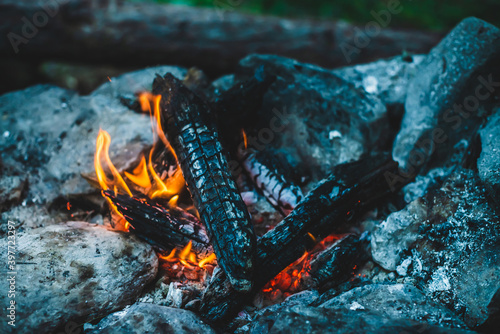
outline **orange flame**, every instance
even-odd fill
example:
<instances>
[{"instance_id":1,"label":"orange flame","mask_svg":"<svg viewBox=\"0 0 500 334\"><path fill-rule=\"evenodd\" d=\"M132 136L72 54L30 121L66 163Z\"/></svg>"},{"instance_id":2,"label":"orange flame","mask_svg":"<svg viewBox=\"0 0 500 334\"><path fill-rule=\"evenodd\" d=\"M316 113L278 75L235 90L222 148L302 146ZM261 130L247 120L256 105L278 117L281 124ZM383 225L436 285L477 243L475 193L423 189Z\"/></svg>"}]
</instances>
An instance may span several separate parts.
<instances>
[{"instance_id":1,"label":"orange flame","mask_svg":"<svg viewBox=\"0 0 500 334\"><path fill-rule=\"evenodd\" d=\"M240 130L242 131L242 133L244 145L245 151L248 147L248 141L246 133L244 129Z\"/></svg>"},{"instance_id":2,"label":"orange flame","mask_svg":"<svg viewBox=\"0 0 500 334\"><path fill-rule=\"evenodd\" d=\"M130 181L143 188L151 188L151 183L147 170L145 158L143 155L138 166L133 170L133 174L131 174L127 172L125 172L125 174Z\"/></svg>"},{"instance_id":3,"label":"orange flame","mask_svg":"<svg viewBox=\"0 0 500 334\"><path fill-rule=\"evenodd\" d=\"M199 261L198 261L195 253L191 251L192 249L192 241L189 242L183 249L179 251L175 248L167 255L159 255L159 258L167 262L181 262L184 266L189 268L193 268L197 266L200 268L204 268L206 264L213 262L216 258L214 252L207 257Z\"/></svg>"},{"instance_id":4,"label":"orange flame","mask_svg":"<svg viewBox=\"0 0 500 334\"><path fill-rule=\"evenodd\" d=\"M163 172L163 178L156 172L152 160L152 156L159 139L173 155L177 161L177 157L161 126L161 119L160 106L161 96L143 92L139 97L139 102L143 111L149 112L152 126L153 136L155 143L150 151L147 160L143 155L137 166L133 169L132 173L124 172L124 174L129 181L141 189L137 189L152 198L160 197L169 199L168 206L176 207L180 192L185 188L185 181L178 163L172 174L172 169L167 173ZM132 197L132 193L127 184L111 161L109 154L111 138L106 131L100 129L97 139L94 165L98 182L102 190L113 189L115 193L126 193ZM198 262L197 256L192 250L192 242L189 242L180 252L174 249L167 255L160 255L160 259L170 262L179 262L188 268L204 268L206 264L213 262L217 258L212 254ZM109 198L105 197L113 211L122 219L125 229L134 228L123 217ZM108 174L112 174L112 179L108 178ZM154 111L150 110L153 104Z\"/></svg>"}]
</instances>

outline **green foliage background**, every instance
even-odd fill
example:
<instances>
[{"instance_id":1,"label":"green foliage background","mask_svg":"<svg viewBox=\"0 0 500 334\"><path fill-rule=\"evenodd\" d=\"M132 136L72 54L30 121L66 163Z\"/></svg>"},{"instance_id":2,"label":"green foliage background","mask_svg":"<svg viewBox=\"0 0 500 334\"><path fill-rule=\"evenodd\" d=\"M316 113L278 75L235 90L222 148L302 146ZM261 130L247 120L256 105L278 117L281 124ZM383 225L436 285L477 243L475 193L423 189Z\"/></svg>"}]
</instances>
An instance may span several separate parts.
<instances>
[{"instance_id":1,"label":"green foliage background","mask_svg":"<svg viewBox=\"0 0 500 334\"><path fill-rule=\"evenodd\" d=\"M219 8L225 10L234 10L262 14L267 14L287 17L331 19L342 19L356 23L363 24L373 20L370 10L379 11L385 9L389 0L312 0L308 1L302 0L177 0L128 0L137 2L148 1L163 3L170 3ZM475 16L499 26L500 22L500 0L399 0L404 11L392 17L391 26L440 30L447 30L451 28L464 18L470 16Z\"/></svg>"}]
</instances>

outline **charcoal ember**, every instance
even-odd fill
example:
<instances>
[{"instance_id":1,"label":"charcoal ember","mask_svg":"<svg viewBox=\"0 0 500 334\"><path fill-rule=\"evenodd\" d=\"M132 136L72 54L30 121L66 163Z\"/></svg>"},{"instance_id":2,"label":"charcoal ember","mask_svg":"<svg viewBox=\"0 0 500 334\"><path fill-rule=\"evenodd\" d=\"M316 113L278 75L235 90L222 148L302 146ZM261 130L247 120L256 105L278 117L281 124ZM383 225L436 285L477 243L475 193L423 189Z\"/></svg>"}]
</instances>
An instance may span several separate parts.
<instances>
[{"instance_id":1,"label":"charcoal ember","mask_svg":"<svg viewBox=\"0 0 500 334\"><path fill-rule=\"evenodd\" d=\"M416 287L408 284L368 284L343 293L320 305L320 307L337 309L342 308L350 310L364 310L377 312L387 318L396 319L408 319L438 326L457 328L467 328L465 324L454 314L444 306L434 302Z\"/></svg>"},{"instance_id":2,"label":"charcoal ember","mask_svg":"<svg viewBox=\"0 0 500 334\"><path fill-rule=\"evenodd\" d=\"M496 113L491 116L488 120L488 122L484 128L480 131L480 135L482 148L480 156L477 162L477 166L481 180L485 183L492 197L496 204L498 210L500 206L500 139L499 135L500 131L500 110L497 109Z\"/></svg>"},{"instance_id":3,"label":"charcoal ember","mask_svg":"<svg viewBox=\"0 0 500 334\"><path fill-rule=\"evenodd\" d=\"M283 219L283 215L273 207L265 197L255 191L247 191L241 193L243 199L246 205L252 220L256 234L259 237L263 235L270 230L275 226Z\"/></svg>"},{"instance_id":4,"label":"charcoal ember","mask_svg":"<svg viewBox=\"0 0 500 334\"><path fill-rule=\"evenodd\" d=\"M476 18L467 18L460 23L433 49L417 69L418 74L410 81L405 106L405 112L400 131L396 138L393 149L393 157L407 173L414 174L447 162L457 150L454 146L462 140L469 141L483 121L490 108L490 103L498 91L500 69L498 65L500 58L500 30L492 25Z\"/></svg>"},{"instance_id":5,"label":"charcoal ember","mask_svg":"<svg viewBox=\"0 0 500 334\"><path fill-rule=\"evenodd\" d=\"M372 311L360 309L348 309L344 308L332 309L299 305L295 305L281 310L278 312L267 313L257 317L250 326L249 333L254 334L297 333L334 333L338 334L357 333L382 334L405 333L431 333L435 334L442 333L465 334L474 332L466 330L443 327L428 324L407 319L394 319Z\"/></svg>"},{"instance_id":6,"label":"charcoal ember","mask_svg":"<svg viewBox=\"0 0 500 334\"><path fill-rule=\"evenodd\" d=\"M0 113L3 117L0 123L0 157L4 164L26 175L29 186L21 205L12 207L2 213L2 221L14 220L25 228L31 228L68 220L68 215L60 217L49 212L48 208L56 198L78 194L87 194L96 192L80 174L94 172L94 163L95 141L88 138L96 138L100 127L110 133L112 140L110 151L111 158L119 170L126 169L136 160L140 151L151 146L152 138L150 133L151 125L148 115L136 113L123 105L120 101L121 94L133 96L137 92L151 89L151 82L155 74L169 71L181 77L185 74L185 70L175 67L158 67L126 74L112 79L87 96L78 96L75 92L47 85L40 85L9 93L0 96ZM4 182L8 174L0 174L0 182Z\"/></svg>"},{"instance_id":7,"label":"charcoal ember","mask_svg":"<svg viewBox=\"0 0 500 334\"><path fill-rule=\"evenodd\" d=\"M286 216L291 212L304 196L300 187L293 181L293 177L291 172L293 168L282 154L278 154L264 150L255 152L253 150L248 152L241 152L243 167L253 182L255 186L266 198L270 203Z\"/></svg>"},{"instance_id":8,"label":"charcoal ember","mask_svg":"<svg viewBox=\"0 0 500 334\"><path fill-rule=\"evenodd\" d=\"M16 333L50 333L57 332L58 327L66 325L70 321L78 323L95 320L120 309L132 302L139 296L144 286L154 279L157 272L158 258L151 247L130 234L110 231L103 227L81 222L74 222L30 230L17 236L16 275L15 282L16 292L15 301L19 306L16 310ZM0 332L10 334L12 327L5 321L0 323ZM6 292L0 298L3 305L9 303ZM8 277L7 266L3 266L1 271L2 277ZM7 238L1 238L2 249L7 249ZM2 287L7 292L7 280L3 280Z\"/></svg>"},{"instance_id":9,"label":"charcoal ember","mask_svg":"<svg viewBox=\"0 0 500 334\"><path fill-rule=\"evenodd\" d=\"M469 327L474 328L484 324L489 325L492 320L498 319L499 299L494 297L500 289L500 281L494 277L500 277L500 226L498 217L488 201L487 193L475 172L458 168L444 183L440 188L430 191L424 196L410 203L406 208L390 215L372 235L372 255L374 260L385 269L395 271L400 276L412 279L428 296L452 309Z\"/></svg>"},{"instance_id":10,"label":"charcoal ember","mask_svg":"<svg viewBox=\"0 0 500 334\"><path fill-rule=\"evenodd\" d=\"M97 325L93 326L89 324L86 328L86 333L92 334L119 333L161 333L184 334L214 334L216 333L210 326L206 324L193 312L186 310L146 303L136 303L131 306L109 315L101 320Z\"/></svg>"},{"instance_id":11,"label":"charcoal ember","mask_svg":"<svg viewBox=\"0 0 500 334\"><path fill-rule=\"evenodd\" d=\"M263 96L261 109L255 110L252 116L255 125L247 130L249 148L260 150L266 147L283 150L293 166L296 161L305 161L312 180L308 190L331 172L333 166L347 161L356 160L364 153L384 145L388 135L387 112L383 103L375 96L341 78L329 70L277 56L267 55L250 55L242 60L235 77L235 85L259 73L260 69L267 75L277 77Z\"/></svg>"},{"instance_id":12,"label":"charcoal ember","mask_svg":"<svg viewBox=\"0 0 500 334\"><path fill-rule=\"evenodd\" d=\"M323 291L330 288L337 286L351 278L356 267L364 264L369 258L369 249L370 239L366 236L361 237L351 234L335 243L317 255L310 265L310 273L314 287Z\"/></svg>"}]
</instances>

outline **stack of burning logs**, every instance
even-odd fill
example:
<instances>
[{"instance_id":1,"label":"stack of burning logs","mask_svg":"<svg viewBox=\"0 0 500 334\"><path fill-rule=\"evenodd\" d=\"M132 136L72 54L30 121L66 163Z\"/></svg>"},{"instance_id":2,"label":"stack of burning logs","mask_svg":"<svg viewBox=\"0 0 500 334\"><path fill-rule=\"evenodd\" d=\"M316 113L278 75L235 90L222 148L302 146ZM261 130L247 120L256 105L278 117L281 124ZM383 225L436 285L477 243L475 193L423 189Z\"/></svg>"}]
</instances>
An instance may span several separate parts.
<instances>
[{"instance_id":1,"label":"stack of burning logs","mask_svg":"<svg viewBox=\"0 0 500 334\"><path fill-rule=\"evenodd\" d=\"M387 175L398 173L398 165L388 156L368 156L358 161L336 166L329 177L321 182L303 198L300 190L273 168L264 164L246 164L246 169L259 168L261 173L253 176L257 183L271 185L267 192L273 203L284 211L292 211L277 225L258 239L254 231L249 214L229 167L227 154L237 154L233 137L241 135L238 125L262 103L262 96L274 78L255 76L243 84L220 95L216 100L209 100L169 73L162 77L158 76L153 83L153 94L161 97L159 104L161 123L171 147L166 147L174 156L181 169L200 221L194 216L175 208L166 209L150 199L117 194L109 190L104 193L133 228L134 233L163 249L171 249L190 242L197 253L215 253L220 270L216 270L204 293L198 309L200 315L213 324L225 324L273 278L314 246L316 242L334 233L344 233L351 220L362 216L393 191L387 181ZM333 276L352 272L352 267L366 255L367 240L354 235L349 235L337 243L345 243L344 252L337 252L330 246L310 264L315 268L312 277L314 284L321 287Z\"/></svg>"}]
</instances>

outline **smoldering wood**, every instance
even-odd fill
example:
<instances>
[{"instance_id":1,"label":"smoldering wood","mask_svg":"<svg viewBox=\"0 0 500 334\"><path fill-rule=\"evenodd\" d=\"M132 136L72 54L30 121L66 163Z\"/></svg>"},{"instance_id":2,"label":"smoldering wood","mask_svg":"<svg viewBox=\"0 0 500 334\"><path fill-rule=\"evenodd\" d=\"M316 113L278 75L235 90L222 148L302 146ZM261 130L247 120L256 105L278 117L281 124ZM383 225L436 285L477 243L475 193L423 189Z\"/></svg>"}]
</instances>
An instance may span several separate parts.
<instances>
[{"instance_id":1,"label":"smoldering wood","mask_svg":"<svg viewBox=\"0 0 500 334\"><path fill-rule=\"evenodd\" d=\"M167 209L146 198L130 197L126 195L119 194L115 195L112 191L106 190L103 194L111 200L117 209L132 226L130 232L135 234L146 241L155 246L168 251L176 247L184 247L191 240L193 249L198 255L204 255L212 252L208 236L205 229L196 217L183 210L174 208Z\"/></svg>"},{"instance_id":2,"label":"smoldering wood","mask_svg":"<svg viewBox=\"0 0 500 334\"><path fill-rule=\"evenodd\" d=\"M82 0L58 1L59 6L53 9L46 25L37 30L36 37L26 39L22 32L25 23L23 17L30 19L47 4L45 0L7 0L0 3L0 21L4 23L0 28L0 34L9 38L0 39L0 57L14 57L37 62L47 59L56 59L78 62L108 64L135 67L162 64L175 64L187 67L196 66L212 76L232 72L241 58L252 53L266 53L284 56L330 68L394 56L406 51L413 53L427 53L441 38L441 34L411 30L381 29L380 33L370 37L368 44L357 48L355 37L365 30L363 26L357 27L345 22L285 19L274 17L243 14L233 10L198 8L146 3L136 4L123 0L94 1Z\"/></svg>"},{"instance_id":3,"label":"smoldering wood","mask_svg":"<svg viewBox=\"0 0 500 334\"><path fill-rule=\"evenodd\" d=\"M200 308L200 315L213 324L221 324L229 319L239 311L244 304L250 301L254 294L288 265L303 255L304 251L314 244L309 232L319 240L334 232L342 233L341 228L354 217L360 217L375 206L375 204L392 193L390 184L386 181L386 173L398 174L398 164L385 156L381 158L369 157L356 162L340 165L335 167L330 177L324 180L301 201L291 214L258 241L257 249L256 270L259 274L256 278L254 286L250 293L242 293L232 289L228 279L222 271L214 275L204 294Z\"/></svg>"},{"instance_id":4,"label":"smoldering wood","mask_svg":"<svg viewBox=\"0 0 500 334\"><path fill-rule=\"evenodd\" d=\"M161 95L160 110L162 127L167 133L177 157L195 206L207 230L219 264L226 274L235 289L241 291L249 291L253 284L256 238L248 212L230 172L227 160L221 146L208 104L187 88L177 79L169 73L162 78L158 76L153 83L153 94Z\"/></svg>"},{"instance_id":5,"label":"smoldering wood","mask_svg":"<svg viewBox=\"0 0 500 334\"><path fill-rule=\"evenodd\" d=\"M351 276L356 266L360 266L368 260L370 255L368 250L370 242L368 238L362 237L351 234L333 244L317 255L310 265L310 273L312 280L310 287L320 290L322 292L334 287L348 280Z\"/></svg>"}]
</instances>

